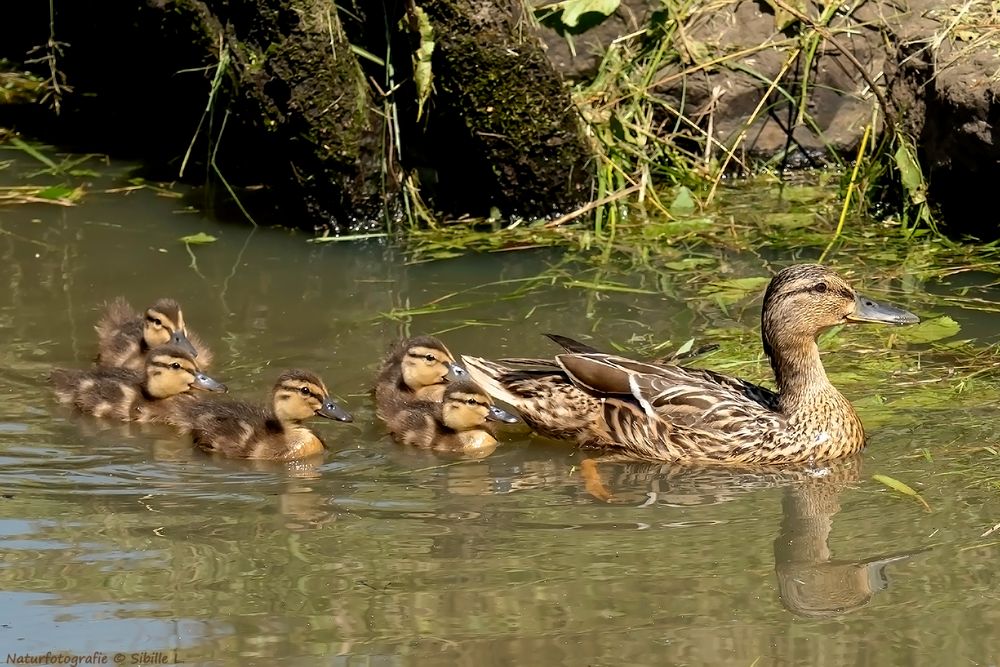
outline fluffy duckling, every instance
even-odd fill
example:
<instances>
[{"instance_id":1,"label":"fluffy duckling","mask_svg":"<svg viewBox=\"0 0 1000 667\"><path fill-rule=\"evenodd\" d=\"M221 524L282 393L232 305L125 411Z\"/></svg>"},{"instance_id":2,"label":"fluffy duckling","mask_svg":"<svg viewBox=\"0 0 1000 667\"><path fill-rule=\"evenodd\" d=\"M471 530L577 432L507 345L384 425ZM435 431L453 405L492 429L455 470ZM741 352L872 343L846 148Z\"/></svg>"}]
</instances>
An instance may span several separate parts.
<instances>
[{"instance_id":1,"label":"fluffy duckling","mask_svg":"<svg viewBox=\"0 0 1000 667\"><path fill-rule=\"evenodd\" d=\"M212 356L210 351L193 332L187 332L180 305L174 299L160 298L142 314L137 313L124 298L118 297L106 305L102 316L95 327L98 337L99 351L95 362L100 366L119 367L142 371L144 364L144 358L149 350L159 345L172 344L184 349L197 358L200 369L211 366Z\"/></svg>"},{"instance_id":2,"label":"fluffy duckling","mask_svg":"<svg viewBox=\"0 0 1000 667\"><path fill-rule=\"evenodd\" d=\"M172 423L192 433L194 443L203 450L235 458L278 460L287 461L319 454L324 450L325 444L313 431L300 425L303 420L317 416L344 422L352 421L351 415L332 401L322 380L313 373L302 370L288 370L279 377L272 391L270 408L241 401L204 401L185 405L173 415Z\"/></svg>"},{"instance_id":3,"label":"fluffy duckling","mask_svg":"<svg viewBox=\"0 0 1000 667\"><path fill-rule=\"evenodd\" d=\"M126 421L150 422L164 421L179 404L197 401L189 392L193 389L224 393L227 387L201 372L198 365L188 350L175 345L162 345L153 349L146 355L144 368L141 372L124 368L104 367L88 370L54 369L49 378L58 400L65 405L72 405L81 412L98 417L108 417Z\"/></svg>"},{"instance_id":4,"label":"fluffy duckling","mask_svg":"<svg viewBox=\"0 0 1000 667\"><path fill-rule=\"evenodd\" d=\"M431 336L419 336L398 341L393 345L383 363L377 377L374 392L377 417L386 420L408 402L416 400L442 401L447 382L467 377L466 371L456 364L453 356L440 340Z\"/></svg>"},{"instance_id":5,"label":"fluffy duckling","mask_svg":"<svg viewBox=\"0 0 1000 667\"><path fill-rule=\"evenodd\" d=\"M395 439L402 444L441 451L473 452L485 449L493 450L497 443L494 422L516 423L518 419L494 405L492 400L481 387L469 380L457 380L447 384L441 401L425 400L411 401L388 418L387 423Z\"/></svg>"}]
</instances>

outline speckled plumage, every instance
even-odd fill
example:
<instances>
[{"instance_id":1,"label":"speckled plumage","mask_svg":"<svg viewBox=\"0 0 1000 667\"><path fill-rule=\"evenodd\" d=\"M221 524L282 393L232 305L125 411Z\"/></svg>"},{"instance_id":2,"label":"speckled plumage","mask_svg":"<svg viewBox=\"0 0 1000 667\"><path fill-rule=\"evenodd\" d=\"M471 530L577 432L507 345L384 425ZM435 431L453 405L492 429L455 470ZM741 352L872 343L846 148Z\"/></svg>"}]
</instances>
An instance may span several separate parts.
<instances>
[{"instance_id":1,"label":"speckled plumage","mask_svg":"<svg viewBox=\"0 0 1000 667\"><path fill-rule=\"evenodd\" d=\"M151 348L168 343L175 330L179 330L191 345L200 369L209 368L213 358L212 353L196 334L186 329L180 305L172 299L159 299L143 313L136 312L123 297L119 297L106 304L102 315L95 327L98 337L98 352L95 361L98 366L126 368L139 371L143 369L145 356Z\"/></svg>"},{"instance_id":2,"label":"speckled plumage","mask_svg":"<svg viewBox=\"0 0 1000 667\"><path fill-rule=\"evenodd\" d=\"M420 399L438 402L442 400L450 371L455 362L453 355L439 339L431 336L419 336L396 341L390 348L379 370L373 391L377 416L385 421L409 402Z\"/></svg>"},{"instance_id":3,"label":"speckled plumage","mask_svg":"<svg viewBox=\"0 0 1000 667\"><path fill-rule=\"evenodd\" d=\"M463 356L471 376L493 396L514 406L533 429L552 438L576 440L580 445L607 448L638 458L682 462L733 464L777 464L831 459L861 451L865 442L863 427L851 404L829 383L820 359L815 337L826 328L853 321L908 323L917 321L912 314L859 297L839 275L820 265L799 265L782 270L767 287L762 313L762 339L776 377L778 393L742 380L707 371L666 364L643 363L615 355L592 352L562 354L538 368L517 369L510 364Z\"/></svg>"},{"instance_id":4,"label":"speckled plumage","mask_svg":"<svg viewBox=\"0 0 1000 667\"><path fill-rule=\"evenodd\" d=\"M194 443L203 450L235 458L279 460L292 460L320 454L326 448L323 442L312 430L300 425L301 421L315 415L350 422L351 416L333 403L321 379L311 372L300 370L283 372L272 389L270 406L266 406L235 400L215 400L186 405L173 413L170 422L191 433Z\"/></svg>"},{"instance_id":5,"label":"speckled plumage","mask_svg":"<svg viewBox=\"0 0 1000 667\"><path fill-rule=\"evenodd\" d=\"M51 372L49 380L59 401L87 414L126 421L151 422L166 421L169 414L180 405L197 402L197 397L189 392L193 388L215 382L200 372L197 364L189 352L174 346L157 346L146 355L144 368L142 372L124 368L103 367L87 370L56 369ZM218 385L223 391L225 385Z\"/></svg>"},{"instance_id":6,"label":"speckled plumage","mask_svg":"<svg viewBox=\"0 0 1000 667\"><path fill-rule=\"evenodd\" d=\"M414 400L404 404L387 417L387 425L394 438L401 444L440 451L471 453L484 451L491 452L497 445L495 426L488 421L492 400L479 386L468 380L448 383L441 401L423 400Z\"/></svg>"}]
</instances>

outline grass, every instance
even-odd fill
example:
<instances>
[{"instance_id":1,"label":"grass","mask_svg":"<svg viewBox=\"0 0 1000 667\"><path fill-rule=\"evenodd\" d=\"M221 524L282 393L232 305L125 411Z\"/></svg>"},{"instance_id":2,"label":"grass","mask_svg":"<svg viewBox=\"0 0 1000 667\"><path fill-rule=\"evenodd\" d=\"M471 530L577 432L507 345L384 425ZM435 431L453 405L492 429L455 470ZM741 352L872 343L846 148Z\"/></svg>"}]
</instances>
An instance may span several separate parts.
<instances>
[{"instance_id":1,"label":"grass","mask_svg":"<svg viewBox=\"0 0 1000 667\"><path fill-rule=\"evenodd\" d=\"M896 123L895 114L874 79L840 42L865 27L852 17L856 5L827 4L813 16L788 0L766 0L774 14L774 32L763 42L738 48L705 41L703 26L713 15L728 12L737 0L666 0L641 29L617 39L606 48L596 77L572 91L585 129L595 149L596 188L590 203L555 219L532 221L442 220L426 207L416 180L400 168L401 143L399 109L389 92L400 86L390 53L375 55L355 49L358 56L385 66L385 79L373 83L381 114L391 121L385 141L384 178L402 182L405 226L387 231L405 235L415 262L452 257L469 250L504 251L552 246L599 252L603 260L622 253L643 257L668 256L697 243L747 249L762 242L806 249L819 248L824 259L840 247L871 246L870 231L922 242L938 232L915 144ZM822 134L809 108L817 85L813 73L824 52L843 52L867 87L871 116L859 146L849 156L828 145L829 170L790 176L782 157L772 160L750 159L750 137L757 122L780 111L794 126ZM690 91L701 77L726 70L751 76L759 86L761 97L740 128L726 138L717 133L715 96L705 108L693 110L685 97L674 99L668 91ZM937 52L947 43L955 53L1000 43L997 4L971 1L933 11L942 28L926 47ZM199 134L208 134L207 164L250 222L256 224L216 165L216 154L229 116L218 109L217 93L231 62L222 44L203 114L180 168L183 173ZM794 193L815 186L826 188L821 200L780 212L771 207L765 218L738 218L732 207L745 191L760 188ZM51 74L45 79L27 79L26 88L56 104L65 87L57 68L61 46L53 32L43 50ZM549 23L564 18L572 2L541 6L538 17ZM753 58L773 49L782 55L781 65L768 71L755 68ZM36 154L46 170L68 172L74 165L44 164L44 154ZM218 115L223 115L220 128L202 127ZM617 3L582 3L608 11ZM31 147L14 139L15 147L30 154ZM20 81L24 76L12 72L1 76ZM733 174L747 179L734 187ZM421 49L431 37L420 33ZM869 215L875 210L881 219L876 224Z\"/></svg>"},{"instance_id":2,"label":"grass","mask_svg":"<svg viewBox=\"0 0 1000 667\"><path fill-rule=\"evenodd\" d=\"M733 2L668 0L662 12L655 13L643 30L615 42L607 49L596 79L576 90L576 98L599 153L597 200L609 200L594 216L594 233L613 238L622 219L621 203L626 192L631 201L668 218L676 212L676 197L682 192L699 211L707 211L719 195L725 177L733 175L783 174L783 164L749 160L751 129L766 116L780 113L794 119L789 126L810 129L817 137L823 134L808 108L814 92L811 76L822 50L837 51L853 63L858 77L870 86L871 121L864 135L879 134L879 141L863 142L855 157L856 170L839 185L844 204L844 218L853 200L859 213L892 200L904 234L921 227L934 229L934 219L924 198L926 186L916 161L913 143L894 122L895 113L866 69L839 41L861 27L851 18L852 10L833 3L815 17L782 0L768 0L775 13L775 31L765 42L735 51L696 40L700 27L712 13L726 12ZM733 137L721 138L715 128L715 96L703 110L689 109L683 96L679 103L666 92L691 89L701 77L725 69L752 75L761 90L760 100ZM772 75L748 66L757 53L777 49L785 60ZM828 145L826 159L847 174L845 157Z\"/></svg>"}]
</instances>

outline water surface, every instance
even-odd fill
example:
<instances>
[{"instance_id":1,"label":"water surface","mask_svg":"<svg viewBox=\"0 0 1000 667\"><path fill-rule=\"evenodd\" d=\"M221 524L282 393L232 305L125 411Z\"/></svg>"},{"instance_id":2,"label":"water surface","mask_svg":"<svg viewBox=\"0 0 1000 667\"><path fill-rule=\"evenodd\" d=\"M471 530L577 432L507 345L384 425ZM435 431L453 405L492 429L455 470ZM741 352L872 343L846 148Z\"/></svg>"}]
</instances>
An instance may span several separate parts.
<instances>
[{"instance_id":1,"label":"water surface","mask_svg":"<svg viewBox=\"0 0 1000 667\"><path fill-rule=\"evenodd\" d=\"M375 421L366 391L386 345L405 333L440 333L453 350L491 356L551 353L543 330L591 337L598 346L721 338L754 351L740 364L710 356L704 364L767 379L755 341L760 297L710 296L703 276L657 267L613 270L613 279L644 292L605 292L565 286L569 275L590 282L611 279L550 250L478 255L410 266L404 253L380 241L315 245L288 231L217 223L184 209L183 201L142 189L126 195L91 192L79 208L21 207L0 210L0 534L0 646L6 653L163 651L184 664L246 664L255 657L290 664L838 665L995 664L1000 655L997 559L1000 533L982 536L1000 520L997 486L992 481L1000 408L957 393L954 401L923 400L891 370L882 378L857 374L857 367L884 359L891 332L843 332L826 358L833 378L858 405L872 437L864 458L805 470L748 474L633 463L598 466L609 500L581 472L582 453L513 429L493 456L473 462L401 450ZM313 368L355 416L355 424L316 423L331 450L320 463L279 465L212 460L168 428L113 424L74 415L56 405L43 381L50 367L89 364L99 303L120 294L142 307L163 295L181 300L187 321L216 351L214 374L240 396L262 398L283 367ZM983 276L904 287L857 267L856 279L918 312L947 312L984 344L1000 324L997 314L931 306L930 294L1000 297ZM793 258L715 255L709 260L721 279L763 275ZM871 480L873 474L889 475L918 487L933 511ZM188 253L178 237L204 230L220 240ZM113 166L93 188L122 184L125 167ZM871 345L834 349L852 336Z\"/></svg>"}]
</instances>

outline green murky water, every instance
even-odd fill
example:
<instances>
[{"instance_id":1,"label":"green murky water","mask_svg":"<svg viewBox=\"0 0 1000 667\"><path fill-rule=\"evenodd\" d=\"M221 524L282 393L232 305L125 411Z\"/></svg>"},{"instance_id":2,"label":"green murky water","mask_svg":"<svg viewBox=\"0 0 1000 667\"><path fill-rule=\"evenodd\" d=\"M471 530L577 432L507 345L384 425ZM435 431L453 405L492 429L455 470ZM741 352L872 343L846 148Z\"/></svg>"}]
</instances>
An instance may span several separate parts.
<instances>
[{"instance_id":1,"label":"green murky water","mask_svg":"<svg viewBox=\"0 0 1000 667\"><path fill-rule=\"evenodd\" d=\"M580 471L581 453L513 430L487 459L466 462L401 450L374 420L366 391L385 346L401 333L440 332L454 350L489 356L551 352L542 330L593 336L598 345L717 339L752 354L709 357L703 363L765 379L755 339L759 287L745 294L707 290L705 278L656 266L599 274L550 250L483 255L409 266L403 254L379 243L312 245L289 232L217 224L181 210L181 202L140 190L129 194L90 194L78 208L20 207L0 210L0 635L1 654L150 652L184 664L247 664L251 658L293 664L835 665L996 664L1000 656L999 532L984 536L1000 519L1000 493L991 477L999 463L1000 407L976 392L955 393L941 369L948 359L898 347L897 331L852 330L827 343L830 374L859 406L872 439L863 461L777 475L682 470L650 464L609 464L598 468L612 499L598 500ZM315 423L332 448L321 465L268 465L210 460L167 428L124 426L78 417L56 406L42 379L51 366L87 364L93 355L98 302L121 293L140 306L169 295L183 302L187 321L216 351L215 373L235 394L262 398L282 367L316 369L357 418L354 424ZM990 343L1000 315L940 307L948 295L997 300L987 278L966 273L950 284L862 279L866 286L919 312L948 312L966 335ZM706 258L719 279L768 275L760 257ZM932 511L870 479L885 474L917 487ZM177 238L201 230L220 236L217 244L195 248L196 266ZM575 285L613 280L641 292L606 292ZM922 375L919 364L935 365L937 375ZM98 185L118 183L114 169Z\"/></svg>"}]
</instances>

